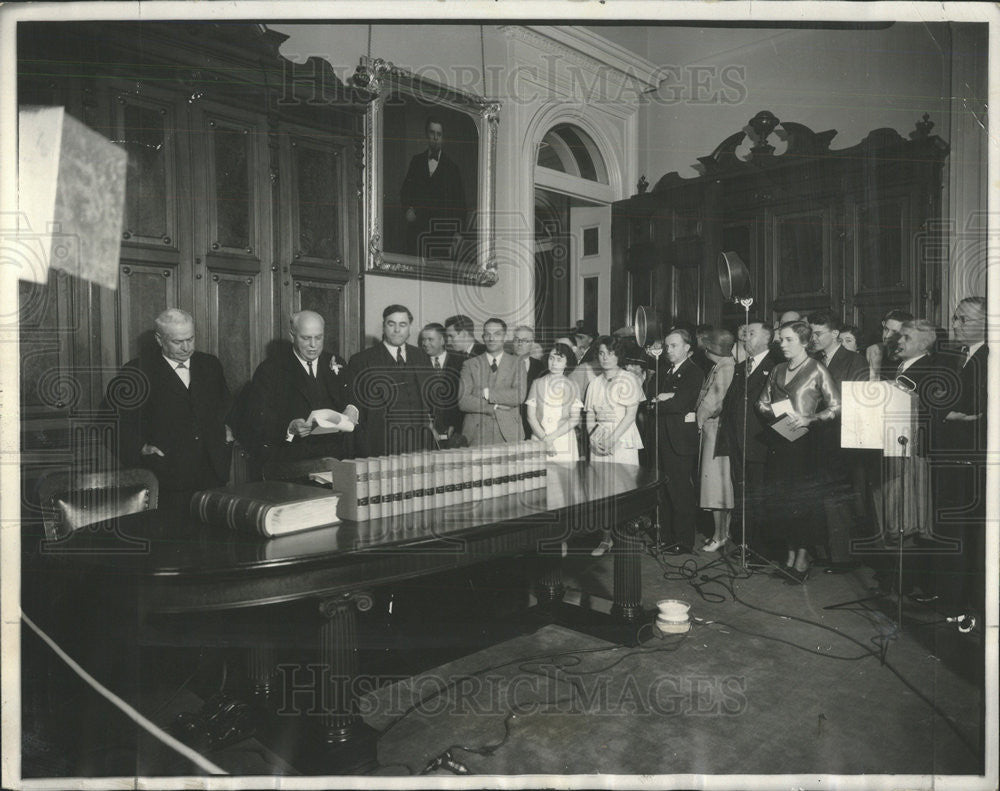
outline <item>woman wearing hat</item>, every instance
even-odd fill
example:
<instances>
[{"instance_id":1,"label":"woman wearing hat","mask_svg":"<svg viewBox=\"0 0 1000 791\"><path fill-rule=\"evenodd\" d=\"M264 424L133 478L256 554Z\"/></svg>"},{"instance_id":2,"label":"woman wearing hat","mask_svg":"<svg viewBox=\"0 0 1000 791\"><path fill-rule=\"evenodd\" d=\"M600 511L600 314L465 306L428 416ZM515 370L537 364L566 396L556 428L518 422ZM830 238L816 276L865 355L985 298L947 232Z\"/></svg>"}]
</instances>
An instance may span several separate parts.
<instances>
[{"instance_id":1,"label":"woman wearing hat","mask_svg":"<svg viewBox=\"0 0 1000 791\"><path fill-rule=\"evenodd\" d=\"M702 342L707 358L714 363L704 380L696 406L696 420L700 433L700 472L699 507L712 513L714 524L714 536L704 544L704 551L719 551L728 541L730 519L734 505L734 495L728 456L715 456L715 447L723 401L735 372L735 362L731 352L736 338L727 329L715 329L706 334Z\"/></svg>"}]
</instances>

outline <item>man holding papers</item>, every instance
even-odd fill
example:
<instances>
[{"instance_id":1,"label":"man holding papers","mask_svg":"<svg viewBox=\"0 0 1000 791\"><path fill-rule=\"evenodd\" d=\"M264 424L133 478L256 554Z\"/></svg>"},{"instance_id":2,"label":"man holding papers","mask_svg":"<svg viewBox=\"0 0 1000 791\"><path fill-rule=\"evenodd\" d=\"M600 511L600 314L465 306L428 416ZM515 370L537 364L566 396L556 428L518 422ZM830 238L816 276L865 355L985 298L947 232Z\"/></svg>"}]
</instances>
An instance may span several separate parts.
<instances>
[{"instance_id":1,"label":"man holding papers","mask_svg":"<svg viewBox=\"0 0 1000 791\"><path fill-rule=\"evenodd\" d=\"M345 360L324 349L325 325L323 317L313 311L303 310L291 315L289 327L291 346L266 360L259 365L249 386L246 416L240 436L259 462L279 462L327 456L342 458L351 454L344 432L352 430L358 418L358 409L349 403ZM337 415L326 412L312 415L317 410L333 410Z\"/></svg>"}]
</instances>

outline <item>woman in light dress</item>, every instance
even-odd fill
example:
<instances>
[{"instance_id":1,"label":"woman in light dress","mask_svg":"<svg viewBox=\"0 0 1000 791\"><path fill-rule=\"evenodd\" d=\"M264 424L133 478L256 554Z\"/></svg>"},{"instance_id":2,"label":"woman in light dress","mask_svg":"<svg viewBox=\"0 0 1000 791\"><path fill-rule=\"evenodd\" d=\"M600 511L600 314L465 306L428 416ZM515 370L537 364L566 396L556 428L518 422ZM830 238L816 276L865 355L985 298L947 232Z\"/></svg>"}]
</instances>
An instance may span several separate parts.
<instances>
[{"instance_id":1,"label":"woman in light dress","mask_svg":"<svg viewBox=\"0 0 1000 791\"><path fill-rule=\"evenodd\" d=\"M533 382L525 402L527 418L534 439L545 442L549 461L572 463L579 459L578 444L575 430L580 421L580 415L583 405L578 385L567 376L575 365L575 354L570 346L557 342L547 357L548 371Z\"/></svg>"},{"instance_id":2,"label":"woman in light dress","mask_svg":"<svg viewBox=\"0 0 1000 791\"><path fill-rule=\"evenodd\" d=\"M714 525L714 536L706 541L703 550L708 551L718 551L728 542L731 513L734 506L734 494L728 456L715 456L715 449L723 400L735 374L735 363L732 352L735 339L732 333L725 329L715 329L706 336L704 347L708 359L715 363L704 380L696 407L696 419L700 434L700 465L699 507L712 513Z\"/></svg>"},{"instance_id":3,"label":"woman in light dress","mask_svg":"<svg viewBox=\"0 0 1000 791\"><path fill-rule=\"evenodd\" d=\"M625 340L619 337L603 336L596 341L598 352L597 358L602 374L593 380L587 388L585 406L590 434L591 461L635 465L639 464L638 453L643 446L635 420L639 404L644 400L642 382L633 374L620 367L620 361L624 361ZM590 554L600 557L612 547L611 531L606 529L599 545Z\"/></svg>"}]
</instances>

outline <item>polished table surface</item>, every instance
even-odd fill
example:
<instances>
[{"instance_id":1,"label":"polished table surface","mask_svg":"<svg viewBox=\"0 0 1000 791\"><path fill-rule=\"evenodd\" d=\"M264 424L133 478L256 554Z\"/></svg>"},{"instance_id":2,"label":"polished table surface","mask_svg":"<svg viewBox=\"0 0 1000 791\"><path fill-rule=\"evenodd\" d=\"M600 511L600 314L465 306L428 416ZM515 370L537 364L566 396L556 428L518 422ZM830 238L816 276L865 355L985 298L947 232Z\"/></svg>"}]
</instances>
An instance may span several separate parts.
<instances>
[{"instance_id":1,"label":"polished table surface","mask_svg":"<svg viewBox=\"0 0 1000 791\"><path fill-rule=\"evenodd\" d=\"M271 604L309 600L315 605L315 637L321 671L314 678L313 699L325 702L301 736L290 718L275 715L272 689L275 682L275 648L250 640L245 671L253 683L258 707L271 712L259 722L277 741L293 745L291 763L307 774L357 774L377 766L377 735L359 718L355 683L359 675L358 611L372 607L371 590L400 581L507 557L524 556L533 559L527 567L537 572L537 596L542 617L558 621L564 588L560 577L561 542L583 533L613 529L614 601L609 618L615 628L612 639L635 645L637 623L648 616L641 605L640 525L656 506L657 481L653 472L636 466L580 462L573 465L548 464L546 486L531 491L364 522L349 522L269 539L203 524L190 516L164 511L150 511L103 522L42 547L32 568L55 585L74 577L88 593L100 588L126 609L137 608L136 624L144 622L143 614L183 614L185 628L196 629L200 613L247 608L249 616L269 628L275 616Z\"/></svg>"},{"instance_id":2,"label":"polished table surface","mask_svg":"<svg viewBox=\"0 0 1000 791\"><path fill-rule=\"evenodd\" d=\"M129 586L137 583L144 609L165 612L225 609L325 596L521 553L558 556L560 541L634 519L655 506L656 480L653 472L633 465L575 463L547 465L546 486L527 492L362 522L344 521L336 525L268 539L200 523L195 519L164 511L151 511L119 518L79 532L52 553L81 568Z\"/></svg>"}]
</instances>

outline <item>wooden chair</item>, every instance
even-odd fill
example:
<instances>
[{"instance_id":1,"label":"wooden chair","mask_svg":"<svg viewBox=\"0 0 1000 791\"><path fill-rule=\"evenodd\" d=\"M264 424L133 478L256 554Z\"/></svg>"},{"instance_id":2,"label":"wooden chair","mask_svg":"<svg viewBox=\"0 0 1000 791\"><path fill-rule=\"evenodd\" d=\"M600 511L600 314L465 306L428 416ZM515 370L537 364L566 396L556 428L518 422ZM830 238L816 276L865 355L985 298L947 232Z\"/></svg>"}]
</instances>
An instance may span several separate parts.
<instances>
[{"instance_id":1,"label":"wooden chair","mask_svg":"<svg viewBox=\"0 0 1000 791\"><path fill-rule=\"evenodd\" d=\"M158 508L159 482L153 472L139 468L75 474L64 471L54 471L44 474L37 483L37 491L42 511L45 536L49 540L59 540L88 525L110 518Z\"/></svg>"}]
</instances>

